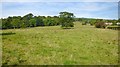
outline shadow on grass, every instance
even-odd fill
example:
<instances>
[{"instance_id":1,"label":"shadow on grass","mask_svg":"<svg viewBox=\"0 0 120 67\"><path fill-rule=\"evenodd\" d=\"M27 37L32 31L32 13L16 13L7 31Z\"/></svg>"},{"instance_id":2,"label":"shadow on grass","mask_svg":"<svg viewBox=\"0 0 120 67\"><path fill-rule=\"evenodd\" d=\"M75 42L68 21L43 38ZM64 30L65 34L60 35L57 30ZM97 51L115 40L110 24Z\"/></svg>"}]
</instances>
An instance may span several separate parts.
<instances>
[{"instance_id":1,"label":"shadow on grass","mask_svg":"<svg viewBox=\"0 0 120 67\"><path fill-rule=\"evenodd\" d=\"M67 27L62 27L62 29L75 29L70 27L65 28Z\"/></svg>"},{"instance_id":2,"label":"shadow on grass","mask_svg":"<svg viewBox=\"0 0 120 67\"><path fill-rule=\"evenodd\" d=\"M13 35L17 33L9 32L7 33L0 33L0 35Z\"/></svg>"}]
</instances>

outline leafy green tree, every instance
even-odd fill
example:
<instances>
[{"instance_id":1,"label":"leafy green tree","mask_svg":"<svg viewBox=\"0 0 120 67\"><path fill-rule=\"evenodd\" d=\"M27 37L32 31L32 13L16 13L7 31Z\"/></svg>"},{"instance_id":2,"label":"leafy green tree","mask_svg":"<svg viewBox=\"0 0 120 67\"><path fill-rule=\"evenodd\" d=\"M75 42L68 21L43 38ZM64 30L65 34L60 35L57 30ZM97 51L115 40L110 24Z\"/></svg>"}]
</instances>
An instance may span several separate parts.
<instances>
[{"instance_id":1,"label":"leafy green tree","mask_svg":"<svg viewBox=\"0 0 120 67\"><path fill-rule=\"evenodd\" d=\"M8 29L12 28L11 21L12 21L12 17L7 17L9 18L2 19L2 29Z\"/></svg>"},{"instance_id":2,"label":"leafy green tree","mask_svg":"<svg viewBox=\"0 0 120 67\"><path fill-rule=\"evenodd\" d=\"M47 26L54 26L56 22L55 21L53 17L47 16L43 21L46 27Z\"/></svg>"},{"instance_id":3,"label":"leafy green tree","mask_svg":"<svg viewBox=\"0 0 120 67\"><path fill-rule=\"evenodd\" d=\"M28 14L23 17L24 18L27 20L31 20L29 19L33 18L33 14L31 13Z\"/></svg>"},{"instance_id":4,"label":"leafy green tree","mask_svg":"<svg viewBox=\"0 0 120 67\"><path fill-rule=\"evenodd\" d=\"M17 19L12 19L12 22L11 23L13 28L16 28L18 24L19 20Z\"/></svg>"},{"instance_id":5,"label":"leafy green tree","mask_svg":"<svg viewBox=\"0 0 120 67\"><path fill-rule=\"evenodd\" d=\"M8 22L7 24L7 19L1 19L2 21L1 25L2 23L2 29L7 29L10 24Z\"/></svg>"},{"instance_id":6,"label":"leafy green tree","mask_svg":"<svg viewBox=\"0 0 120 67\"><path fill-rule=\"evenodd\" d=\"M46 18L44 18L43 21L45 26L48 26L49 20Z\"/></svg>"},{"instance_id":7,"label":"leafy green tree","mask_svg":"<svg viewBox=\"0 0 120 67\"><path fill-rule=\"evenodd\" d=\"M36 19L32 18L34 19L30 19L29 21L30 23L30 27L35 27L36 25Z\"/></svg>"},{"instance_id":8,"label":"leafy green tree","mask_svg":"<svg viewBox=\"0 0 120 67\"><path fill-rule=\"evenodd\" d=\"M33 14L31 13L28 14L24 16L23 16L22 20L23 22L22 27L29 27L30 25L30 24L29 20L33 18Z\"/></svg>"},{"instance_id":9,"label":"leafy green tree","mask_svg":"<svg viewBox=\"0 0 120 67\"><path fill-rule=\"evenodd\" d=\"M60 25L60 18L58 16L54 16L53 18L54 22L54 25Z\"/></svg>"},{"instance_id":10,"label":"leafy green tree","mask_svg":"<svg viewBox=\"0 0 120 67\"><path fill-rule=\"evenodd\" d=\"M21 22L22 22L20 26L21 28L25 28L30 26L30 25L29 21L28 21L24 19L22 19Z\"/></svg>"},{"instance_id":11,"label":"leafy green tree","mask_svg":"<svg viewBox=\"0 0 120 67\"><path fill-rule=\"evenodd\" d=\"M22 17L20 16L17 17L18 21L17 28L20 28L22 23Z\"/></svg>"},{"instance_id":12,"label":"leafy green tree","mask_svg":"<svg viewBox=\"0 0 120 67\"><path fill-rule=\"evenodd\" d=\"M36 22L36 26L44 26L43 18L45 17L40 16L36 17L38 16L35 16Z\"/></svg>"},{"instance_id":13,"label":"leafy green tree","mask_svg":"<svg viewBox=\"0 0 120 67\"><path fill-rule=\"evenodd\" d=\"M95 19L91 19L90 21L90 25L95 25L96 21Z\"/></svg>"},{"instance_id":14,"label":"leafy green tree","mask_svg":"<svg viewBox=\"0 0 120 67\"><path fill-rule=\"evenodd\" d=\"M19 28L20 26L20 24L21 20L20 22L21 17L19 16L15 16L11 18L13 19L12 20L11 23L13 28Z\"/></svg>"},{"instance_id":15,"label":"leafy green tree","mask_svg":"<svg viewBox=\"0 0 120 67\"><path fill-rule=\"evenodd\" d=\"M73 24L74 19L72 18L74 18L74 14L73 13L65 12L60 12L59 15L60 13L59 17L60 15L60 20L62 27L68 28L69 27L74 27L74 22Z\"/></svg>"}]
</instances>

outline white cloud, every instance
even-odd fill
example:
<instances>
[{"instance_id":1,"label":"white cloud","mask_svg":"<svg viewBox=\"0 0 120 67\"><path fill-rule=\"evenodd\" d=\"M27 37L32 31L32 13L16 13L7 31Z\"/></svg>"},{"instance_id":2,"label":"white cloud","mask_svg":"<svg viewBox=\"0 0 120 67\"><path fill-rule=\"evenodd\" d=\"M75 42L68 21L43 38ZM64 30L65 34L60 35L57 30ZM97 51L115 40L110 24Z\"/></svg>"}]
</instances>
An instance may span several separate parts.
<instances>
[{"instance_id":1,"label":"white cloud","mask_svg":"<svg viewBox=\"0 0 120 67\"><path fill-rule=\"evenodd\" d=\"M88 3L84 2L86 3L76 4L76 5L72 7L73 6L66 8L66 10L73 11L79 11L77 12L82 11L88 11L86 12L91 11L98 11L106 9L108 7L102 7L104 6L99 7L101 6L95 3L91 3L87 2Z\"/></svg>"},{"instance_id":2,"label":"white cloud","mask_svg":"<svg viewBox=\"0 0 120 67\"><path fill-rule=\"evenodd\" d=\"M22 2L18 3L19 2L15 3L8 3L10 2L2 4L4 5L3 14L5 14L1 17L16 16L22 16L29 13L33 13L35 16L40 15L48 16L48 15L52 16L57 15L60 13L58 12L65 11L66 11L74 13L76 17L89 17L93 18L91 17L96 18L94 17L99 18L117 18L117 12L114 12L118 10L116 8L117 4L115 3L108 3L104 2L106 3L90 2L78 2L74 3L76 2L61 3L51 2L53 3L45 2L44 3L42 2L43 3L38 2L34 3L36 2L20 3Z\"/></svg>"},{"instance_id":3,"label":"white cloud","mask_svg":"<svg viewBox=\"0 0 120 67\"><path fill-rule=\"evenodd\" d=\"M2 2L118 2L120 0L2 0Z\"/></svg>"}]
</instances>

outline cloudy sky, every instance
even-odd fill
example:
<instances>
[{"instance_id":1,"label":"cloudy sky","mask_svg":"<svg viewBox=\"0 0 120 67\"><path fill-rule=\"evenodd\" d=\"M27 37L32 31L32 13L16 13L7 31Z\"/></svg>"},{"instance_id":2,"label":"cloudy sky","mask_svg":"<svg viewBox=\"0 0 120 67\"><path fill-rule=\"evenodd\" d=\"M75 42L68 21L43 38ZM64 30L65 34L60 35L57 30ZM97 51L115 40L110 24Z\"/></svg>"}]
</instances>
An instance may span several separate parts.
<instances>
[{"instance_id":1,"label":"cloudy sky","mask_svg":"<svg viewBox=\"0 0 120 67\"><path fill-rule=\"evenodd\" d=\"M66 11L74 13L75 16L78 17L94 18L112 19L118 19L118 3L117 1L119 0L109 0L109 2L104 2L100 1L100 3L98 0L94 1L96 0L93 1L93 0L90 2L90 0L84 0L85 2L77 0L76 1L68 0L70 1L65 0L67 1L60 1L60 2L48 0L50 2L46 2L45 0L45 2L42 0L40 1L36 0L32 1L34 0L29 0L29 3L28 0L15 0L17 1L11 0L4 0L2 3L2 17L5 17L3 18L10 16L22 16L29 13L33 13L35 15L42 15L46 16L51 15L49 16L59 15L59 12L64 11Z\"/></svg>"},{"instance_id":2,"label":"cloudy sky","mask_svg":"<svg viewBox=\"0 0 120 67\"><path fill-rule=\"evenodd\" d=\"M120 0L0 0L3 2L118 2Z\"/></svg>"}]
</instances>

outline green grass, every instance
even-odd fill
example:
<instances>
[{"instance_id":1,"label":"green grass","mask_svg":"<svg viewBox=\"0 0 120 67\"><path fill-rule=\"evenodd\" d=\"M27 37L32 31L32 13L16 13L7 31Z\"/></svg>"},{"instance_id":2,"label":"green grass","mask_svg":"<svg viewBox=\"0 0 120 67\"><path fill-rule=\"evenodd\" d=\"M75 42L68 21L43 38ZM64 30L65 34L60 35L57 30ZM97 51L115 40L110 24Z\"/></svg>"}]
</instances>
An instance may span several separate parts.
<instances>
[{"instance_id":1,"label":"green grass","mask_svg":"<svg viewBox=\"0 0 120 67\"><path fill-rule=\"evenodd\" d=\"M38 65L42 64L43 65L50 64L54 65L59 64L65 65L72 64L89 65L93 65L112 64L118 64L118 31L115 30L103 29L94 28L93 26L85 25L82 26L79 22L75 23L75 27L71 29L63 29L59 26L39 27L23 29L13 29L3 30L2 33L3 33L2 40L2 51L3 49L2 56L2 64L15 65Z\"/></svg>"}]
</instances>

